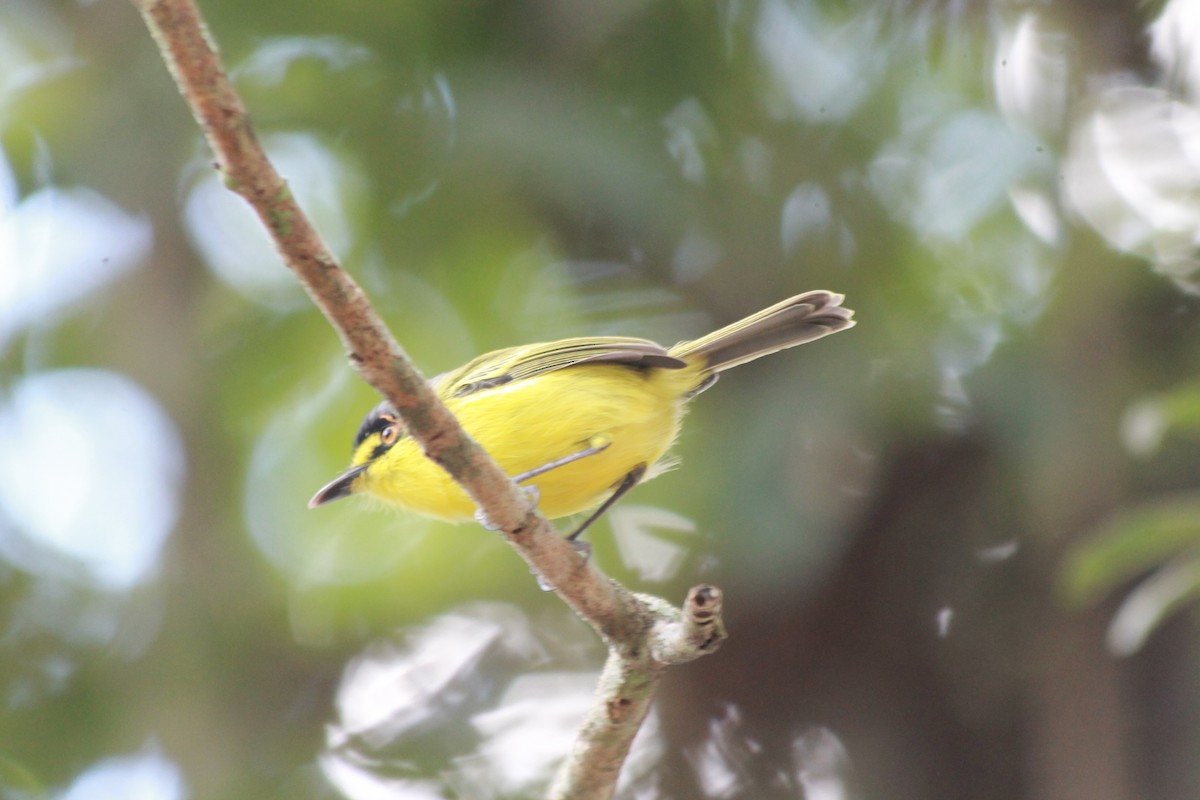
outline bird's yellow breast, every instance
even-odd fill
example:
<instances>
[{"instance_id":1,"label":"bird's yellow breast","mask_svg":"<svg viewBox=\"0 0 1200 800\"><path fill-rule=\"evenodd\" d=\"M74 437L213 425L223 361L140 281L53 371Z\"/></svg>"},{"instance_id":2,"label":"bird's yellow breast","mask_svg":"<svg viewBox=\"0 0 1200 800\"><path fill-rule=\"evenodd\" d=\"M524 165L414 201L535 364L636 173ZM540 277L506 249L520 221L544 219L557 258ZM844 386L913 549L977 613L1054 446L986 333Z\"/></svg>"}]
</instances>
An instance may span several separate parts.
<instances>
[{"instance_id":1,"label":"bird's yellow breast","mask_svg":"<svg viewBox=\"0 0 1200 800\"><path fill-rule=\"evenodd\" d=\"M554 469L527 482L539 490L539 510L551 519L581 512L601 502L625 476L640 465L650 466L662 458L678 434L686 392L698 383L698 370L636 369L621 365L595 364L558 370L446 401L467 432L489 451L510 475L521 474L585 449L599 438L610 443L603 451ZM423 514L453 521L470 520L476 507L440 467L427 459L413 440L404 438L378 459L363 475L357 489Z\"/></svg>"}]
</instances>

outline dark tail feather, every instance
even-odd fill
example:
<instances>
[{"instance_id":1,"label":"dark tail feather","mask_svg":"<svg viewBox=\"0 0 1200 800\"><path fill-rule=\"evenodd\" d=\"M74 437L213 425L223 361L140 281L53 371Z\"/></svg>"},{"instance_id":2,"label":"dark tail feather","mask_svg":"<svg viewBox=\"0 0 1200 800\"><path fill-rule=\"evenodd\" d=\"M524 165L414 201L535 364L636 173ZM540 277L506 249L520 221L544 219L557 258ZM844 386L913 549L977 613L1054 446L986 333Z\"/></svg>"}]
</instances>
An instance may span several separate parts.
<instances>
[{"instance_id":1,"label":"dark tail feather","mask_svg":"<svg viewBox=\"0 0 1200 800\"><path fill-rule=\"evenodd\" d=\"M702 358L712 372L716 373L772 353L811 341L854 326L853 311L841 306L843 295L821 290L815 290L793 297L699 339L679 343L669 350L671 355L687 360Z\"/></svg>"}]
</instances>

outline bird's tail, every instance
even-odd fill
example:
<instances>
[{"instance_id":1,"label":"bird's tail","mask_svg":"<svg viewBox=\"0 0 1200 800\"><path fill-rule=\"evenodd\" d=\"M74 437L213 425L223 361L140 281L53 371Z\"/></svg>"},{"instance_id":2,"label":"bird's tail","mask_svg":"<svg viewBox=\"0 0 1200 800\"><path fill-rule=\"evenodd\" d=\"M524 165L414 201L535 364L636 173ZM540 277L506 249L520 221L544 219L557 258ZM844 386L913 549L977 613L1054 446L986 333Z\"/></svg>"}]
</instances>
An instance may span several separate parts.
<instances>
[{"instance_id":1,"label":"bird's tail","mask_svg":"<svg viewBox=\"0 0 1200 800\"><path fill-rule=\"evenodd\" d=\"M696 340L681 342L670 349L671 355L692 363L701 360L707 370L714 374L772 353L811 341L854 326L853 311L841 306L844 295L822 290L816 290L795 296Z\"/></svg>"}]
</instances>

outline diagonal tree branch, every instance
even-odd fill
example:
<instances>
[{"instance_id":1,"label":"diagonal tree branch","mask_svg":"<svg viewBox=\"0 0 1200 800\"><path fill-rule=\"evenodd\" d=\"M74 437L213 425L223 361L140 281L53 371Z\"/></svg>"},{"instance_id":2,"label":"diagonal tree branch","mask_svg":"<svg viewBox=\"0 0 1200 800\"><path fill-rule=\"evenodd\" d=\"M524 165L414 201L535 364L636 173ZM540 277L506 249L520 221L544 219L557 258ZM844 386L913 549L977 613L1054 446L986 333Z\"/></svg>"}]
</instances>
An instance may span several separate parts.
<instances>
[{"instance_id":1,"label":"diagonal tree branch","mask_svg":"<svg viewBox=\"0 0 1200 800\"><path fill-rule=\"evenodd\" d=\"M247 110L229 80L194 0L131 0L142 15L176 83L210 145L228 187L248 201L263 222L282 257L338 333L357 372L398 410L409 430L431 459L443 467L502 531L511 545L604 640L610 649L595 704L550 792L553 798L611 798L619 770L637 730L646 715L658 680L665 668L716 650L725 635L720 619L720 592L711 586L694 587L681 610L657 598L633 594L584 559L541 517L493 459L464 432L405 354L352 277L340 267L267 158L254 133Z\"/></svg>"}]
</instances>

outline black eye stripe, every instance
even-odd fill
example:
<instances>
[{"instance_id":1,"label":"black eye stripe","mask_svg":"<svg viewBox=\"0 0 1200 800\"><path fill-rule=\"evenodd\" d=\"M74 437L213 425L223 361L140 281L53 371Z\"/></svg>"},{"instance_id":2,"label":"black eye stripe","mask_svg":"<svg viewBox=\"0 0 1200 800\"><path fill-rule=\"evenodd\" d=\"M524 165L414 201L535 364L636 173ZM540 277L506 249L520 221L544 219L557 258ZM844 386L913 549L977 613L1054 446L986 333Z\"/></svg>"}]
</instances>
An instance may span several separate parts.
<instances>
[{"instance_id":1,"label":"black eye stripe","mask_svg":"<svg viewBox=\"0 0 1200 800\"><path fill-rule=\"evenodd\" d=\"M353 449L356 451L369 436L376 434L381 434L384 429L392 425L397 426L397 437L393 444L405 435L403 428L398 421L397 415L390 405L385 402L378 405L365 417L356 436ZM382 451L377 447L372 459L387 449L392 445L380 445Z\"/></svg>"}]
</instances>

